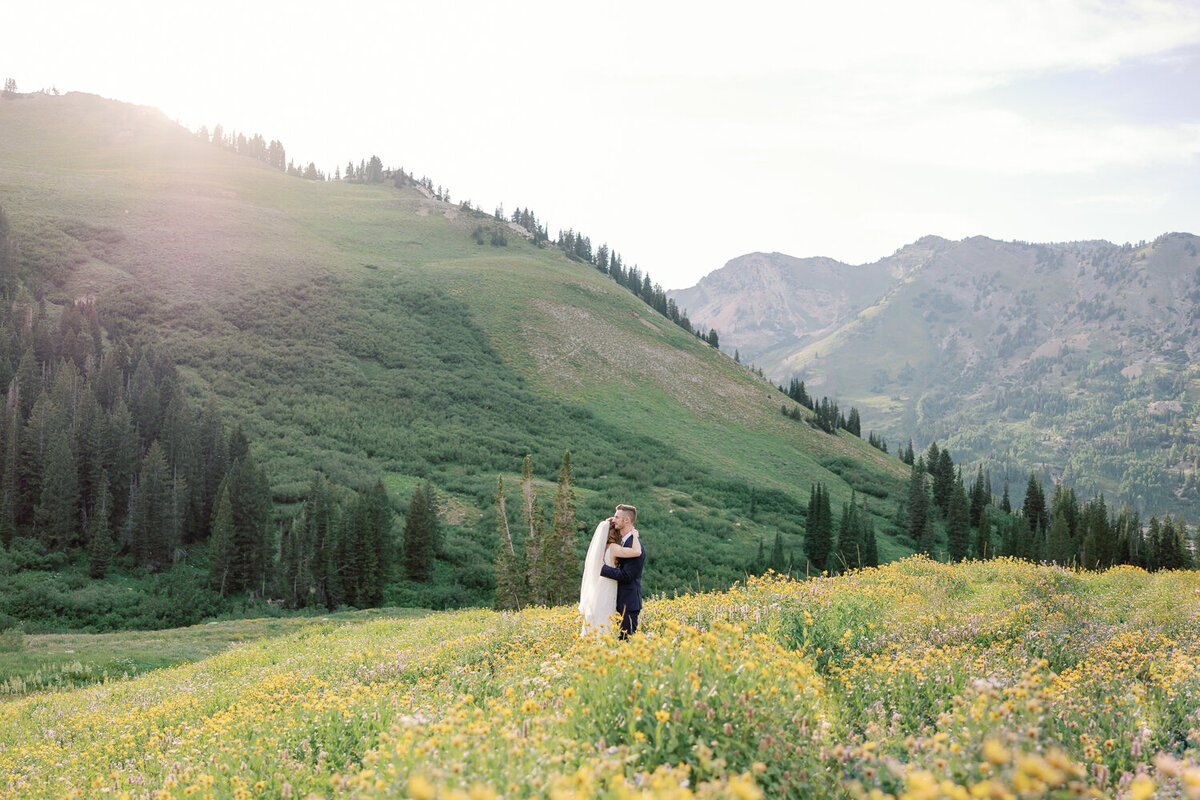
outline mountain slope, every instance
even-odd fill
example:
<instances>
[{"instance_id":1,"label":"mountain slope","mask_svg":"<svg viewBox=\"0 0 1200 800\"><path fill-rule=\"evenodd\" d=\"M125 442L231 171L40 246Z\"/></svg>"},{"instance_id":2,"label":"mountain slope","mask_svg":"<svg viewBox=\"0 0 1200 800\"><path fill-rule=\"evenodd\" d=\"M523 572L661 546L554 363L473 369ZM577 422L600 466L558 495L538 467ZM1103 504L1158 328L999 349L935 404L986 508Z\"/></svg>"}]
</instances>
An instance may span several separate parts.
<instances>
[{"instance_id":1,"label":"mountain slope","mask_svg":"<svg viewBox=\"0 0 1200 800\"><path fill-rule=\"evenodd\" d=\"M829 436L779 414L781 397L769 384L667 321L599 272L517 238L504 248L477 246L470 235L475 226L499 225L486 216L432 200L413 188L302 181L199 140L153 112L85 95L27 96L0 101L0 201L11 221L23 270L54 305L95 294L110 335L163 342L187 378L194 403L213 392L248 429L285 520L317 470L346 486L363 486L382 474L399 507L421 479L435 482L450 535L434 577L456 587L437 602L465 602L489 592L496 523L490 506L497 473L513 475L528 452L541 479L552 477L565 450L571 449L579 490L581 520L590 525L619 501L636 503L651 552L647 581L656 591L688 583L712 587L740 576L761 538L769 547L777 529L802 564L800 529L811 482L829 483L835 501L849 501L852 489L870 489L885 557L907 552L891 539L905 474L895 461L845 433Z\"/></svg>"},{"instance_id":2,"label":"mountain slope","mask_svg":"<svg viewBox=\"0 0 1200 800\"><path fill-rule=\"evenodd\" d=\"M1192 509L1197 499L1197 371L1190 365L1200 348L1200 240L1189 234L1169 234L1139 246L1089 242L1042 245L974 238L955 243L927 237L871 267L894 278L872 288L878 298L842 312L834 330L798 327L796 334L745 348L736 329L722 332L722 343L763 367L774 379L803 378L811 390L860 407L871 426L894 441L912 436L921 444L934 439L1022 485L1029 470L1153 511ZM731 308L754 303L733 291L713 300ZM689 309L692 318L707 326L709 320ZM843 275L863 268L840 266Z\"/></svg>"}]
</instances>

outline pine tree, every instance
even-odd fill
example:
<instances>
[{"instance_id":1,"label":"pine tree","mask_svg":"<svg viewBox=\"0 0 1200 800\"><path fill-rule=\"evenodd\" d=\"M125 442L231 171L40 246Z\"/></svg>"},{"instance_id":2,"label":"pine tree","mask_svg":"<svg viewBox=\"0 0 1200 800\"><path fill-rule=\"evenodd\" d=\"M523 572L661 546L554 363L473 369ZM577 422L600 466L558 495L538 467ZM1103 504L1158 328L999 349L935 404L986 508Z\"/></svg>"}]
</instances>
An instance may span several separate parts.
<instances>
[{"instance_id":1,"label":"pine tree","mask_svg":"<svg viewBox=\"0 0 1200 800\"><path fill-rule=\"evenodd\" d=\"M169 539L168 512L170 505L170 492L166 461L161 447L156 439L150 446L143 458L138 476L132 515L132 548L136 563L156 571L166 566L170 560L172 543Z\"/></svg>"},{"instance_id":2,"label":"pine tree","mask_svg":"<svg viewBox=\"0 0 1200 800\"><path fill-rule=\"evenodd\" d=\"M158 392L147 354L143 354L139 360L130 381L126 398L135 424L143 443L148 443L158 438L161 411Z\"/></svg>"},{"instance_id":3,"label":"pine tree","mask_svg":"<svg viewBox=\"0 0 1200 800\"><path fill-rule=\"evenodd\" d=\"M826 523L826 510L828 506L828 494L823 484L814 484L811 491L806 520L805 541L805 548L811 571L818 572L825 569L833 546L831 520Z\"/></svg>"},{"instance_id":4,"label":"pine tree","mask_svg":"<svg viewBox=\"0 0 1200 800\"><path fill-rule=\"evenodd\" d=\"M80 503L82 508L89 509L96 503L101 476L106 470L108 458L105 449L106 421L104 412L89 385L81 394L74 446L77 459L79 481Z\"/></svg>"},{"instance_id":5,"label":"pine tree","mask_svg":"<svg viewBox=\"0 0 1200 800\"><path fill-rule=\"evenodd\" d=\"M283 562L281 566L286 593L291 595L293 605L297 607L316 604L332 609L342 604L344 597L338 567L340 548L340 522L335 498L327 480L317 473L310 484L304 505L299 516L294 519L282 545Z\"/></svg>"},{"instance_id":6,"label":"pine tree","mask_svg":"<svg viewBox=\"0 0 1200 800\"><path fill-rule=\"evenodd\" d=\"M949 503L947 526L947 552L950 562L957 562L965 559L968 554L970 542L970 501L961 479L955 481L952 487Z\"/></svg>"},{"instance_id":7,"label":"pine tree","mask_svg":"<svg viewBox=\"0 0 1200 800\"><path fill-rule=\"evenodd\" d=\"M117 521L125 519L132 510L129 506L129 499L132 495L139 463L140 446L137 433L133 426L131 415L123 399L118 398L117 402L109 416L106 427L106 450L109 459L108 467L113 495L113 519Z\"/></svg>"},{"instance_id":8,"label":"pine tree","mask_svg":"<svg viewBox=\"0 0 1200 800\"><path fill-rule=\"evenodd\" d=\"M1044 531L1048 526L1048 519L1046 509L1046 502L1042 485L1035 474L1031 472L1027 486L1023 507L1023 515L1031 531L1036 531L1039 527Z\"/></svg>"},{"instance_id":9,"label":"pine tree","mask_svg":"<svg viewBox=\"0 0 1200 800\"><path fill-rule=\"evenodd\" d=\"M522 515L525 526L525 563L529 602L544 605L548 603L548 590L546 578L546 567L544 533L544 517L533 482L531 456L526 454L522 469Z\"/></svg>"},{"instance_id":10,"label":"pine tree","mask_svg":"<svg viewBox=\"0 0 1200 800\"><path fill-rule=\"evenodd\" d=\"M424 582L428 580L440 549L441 533L437 509L437 501L433 486L428 482L417 487L411 497L404 530L404 558L407 575L413 581Z\"/></svg>"},{"instance_id":11,"label":"pine tree","mask_svg":"<svg viewBox=\"0 0 1200 800\"><path fill-rule=\"evenodd\" d=\"M1004 482L1003 494L1000 507L1006 514L1011 514L1012 512L1009 489L1009 481L1006 475Z\"/></svg>"},{"instance_id":12,"label":"pine tree","mask_svg":"<svg viewBox=\"0 0 1200 800\"><path fill-rule=\"evenodd\" d=\"M914 464L910 474L907 511L908 521L908 533L920 552L933 556L931 537L932 525L928 515L929 500L925 483L924 462L919 457Z\"/></svg>"},{"instance_id":13,"label":"pine tree","mask_svg":"<svg viewBox=\"0 0 1200 800\"><path fill-rule=\"evenodd\" d=\"M1000 556L1019 557L1019 544L1017 540L1018 528L1025 528L1025 521L1006 514L1001 520L999 532L1001 540Z\"/></svg>"},{"instance_id":14,"label":"pine tree","mask_svg":"<svg viewBox=\"0 0 1200 800\"><path fill-rule=\"evenodd\" d=\"M361 498L365 527L364 545L368 554L367 568L360 596L367 606L377 606L383 602L383 590L391 576L394 550L393 533L395 517L387 491L380 479Z\"/></svg>"},{"instance_id":15,"label":"pine tree","mask_svg":"<svg viewBox=\"0 0 1200 800\"><path fill-rule=\"evenodd\" d=\"M978 528L986 506L990 501L990 496L985 487L983 471L981 464L978 468L976 480L972 485L970 495L970 523L972 527Z\"/></svg>"},{"instance_id":16,"label":"pine tree","mask_svg":"<svg viewBox=\"0 0 1200 800\"><path fill-rule=\"evenodd\" d=\"M29 345L24 351L17 368L15 377L19 409L23 419L28 419L35 402L40 398L43 392L42 374L41 367L36 357L33 346Z\"/></svg>"},{"instance_id":17,"label":"pine tree","mask_svg":"<svg viewBox=\"0 0 1200 800\"><path fill-rule=\"evenodd\" d=\"M526 604L526 575L514 542L506 507L506 501L502 476L498 476L495 499L499 540L495 565L496 585L496 598L495 605L498 610L519 610Z\"/></svg>"},{"instance_id":18,"label":"pine tree","mask_svg":"<svg viewBox=\"0 0 1200 800\"><path fill-rule=\"evenodd\" d=\"M246 590L260 593L265 592L269 558L267 535L271 498L269 483L247 446L244 453L231 465L228 492L233 515L233 547L236 559L230 575L234 590Z\"/></svg>"},{"instance_id":19,"label":"pine tree","mask_svg":"<svg viewBox=\"0 0 1200 800\"><path fill-rule=\"evenodd\" d=\"M10 391L2 412L4 423L4 435L3 458L0 462L0 545L8 546L16 534L16 517L20 491L20 487L18 482L21 450L21 419L16 396L18 391L14 386Z\"/></svg>"},{"instance_id":20,"label":"pine tree","mask_svg":"<svg viewBox=\"0 0 1200 800\"><path fill-rule=\"evenodd\" d=\"M861 550L863 554L862 567L879 567L878 543L874 525L867 508L865 497L864 499L860 516L862 533L861 542Z\"/></svg>"},{"instance_id":21,"label":"pine tree","mask_svg":"<svg viewBox=\"0 0 1200 800\"><path fill-rule=\"evenodd\" d=\"M231 589L231 573L236 556L233 543L233 512L229 494L228 480L219 487L214 511L211 515L211 528L208 542L210 573L210 585L224 598Z\"/></svg>"},{"instance_id":22,"label":"pine tree","mask_svg":"<svg viewBox=\"0 0 1200 800\"><path fill-rule=\"evenodd\" d=\"M217 491L229 468L228 441L220 409L215 395L210 394L201 413L197 426L197 464L199 475L194 493L195 501L199 507L198 524L204 531L209 528Z\"/></svg>"},{"instance_id":23,"label":"pine tree","mask_svg":"<svg viewBox=\"0 0 1200 800\"><path fill-rule=\"evenodd\" d=\"M51 436L42 473L40 501L35 512L35 520L41 539L51 551L62 552L77 544L80 521L78 510L79 496L77 471L70 430L57 430Z\"/></svg>"},{"instance_id":24,"label":"pine tree","mask_svg":"<svg viewBox=\"0 0 1200 800\"><path fill-rule=\"evenodd\" d=\"M784 574L786 570L786 566L781 533L777 530L775 536L768 565L770 569L779 574Z\"/></svg>"},{"instance_id":25,"label":"pine tree","mask_svg":"<svg viewBox=\"0 0 1200 800\"><path fill-rule=\"evenodd\" d=\"M1175 569L1190 570L1195 568L1195 559L1189 541L1187 527L1183 519L1178 517L1175 524L1176 538L1175 550L1177 558Z\"/></svg>"},{"instance_id":26,"label":"pine tree","mask_svg":"<svg viewBox=\"0 0 1200 800\"><path fill-rule=\"evenodd\" d=\"M1056 483L1047 516L1051 521L1059 514L1063 515L1067 521L1069 531L1073 544L1079 544L1083 538L1081 531L1081 511L1074 490L1060 483Z\"/></svg>"},{"instance_id":27,"label":"pine tree","mask_svg":"<svg viewBox=\"0 0 1200 800\"><path fill-rule=\"evenodd\" d=\"M955 477L954 465L948 450L943 448L939 453L936 465L932 462L928 463L931 476L931 487L934 503L944 514L948 515L954 487Z\"/></svg>"},{"instance_id":28,"label":"pine tree","mask_svg":"<svg viewBox=\"0 0 1200 800\"><path fill-rule=\"evenodd\" d=\"M383 598L383 590L390 570L393 517L386 490L380 480L370 490L358 492L342 513L336 560L344 599L347 604L358 607L370 607L379 605Z\"/></svg>"},{"instance_id":29,"label":"pine tree","mask_svg":"<svg viewBox=\"0 0 1200 800\"><path fill-rule=\"evenodd\" d=\"M1122 504L1116 520L1116 534L1118 542L1119 561L1136 566L1145 567L1145 549L1139 516L1135 510L1131 509L1128 505Z\"/></svg>"},{"instance_id":30,"label":"pine tree","mask_svg":"<svg viewBox=\"0 0 1200 800\"><path fill-rule=\"evenodd\" d=\"M843 504L842 515L840 520L836 545L829 558L828 567L830 574L837 574L861 567L861 559L859 547L861 532L856 499L853 494L850 503Z\"/></svg>"},{"instance_id":31,"label":"pine tree","mask_svg":"<svg viewBox=\"0 0 1200 800\"><path fill-rule=\"evenodd\" d=\"M1048 534L1046 553L1047 560L1065 566L1073 564L1076 560L1076 549L1070 533L1069 524L1065 513L1055 513L1054 521Z\"/></svg>"},{"instance_id":32,"label":"pine tree","mask_svg":"<svg viewBox=\"0 0 1200 800\"><path fill-rule=\"evenodd\" d=\"M848 418L846 428L848 432L856 436L861 437L861 419L858 411L856 407L851 407Z\"/></svg>"},{"instance_id":33,"label":"pine tree","mask_svg":"<svg viewBox=\"0 0 1200 800\"><path fill-rule=\"evenodd\" d=\"M89 564L89 576L96 579L103 578L112 558L114 546L110 529L111 519L112 497L108 487L107 472L102 472L94 493L94 501L88 513L87 535Z\"/></svg>"},{"instance_id":34,"label":"pine tree","mask_svg":"<svg viewBox=\"0 0 1200 800\"><path fill-rule=\"evenodd\" d=\"M1157 553L1158 570L1172 570L1183 569L1190 562L1190 558L1185 558L1185 544L1183 531L1168 514L1162 521L1160 526Z\"/></svg>"},{"instance_id":35,"label":"pine tree","mask_svg":"<svg viewBox=\"0 0 1200 800\"><path fill-rule=\"evenodd\" d=\"M288 605L294 609L306 605L310 591L314 591L311 570L312 557L311 542L307 528L302 517L298 516L293 518L288 529L281 534L279 572L281 594L289 598Z\"/></svg>"},{"instance_id":36,"label":"pine tree","mask_svg":"<svg viewBox=\"0 0 1200 800\"><path fill-rule=\"evenodd\" d=\"M18 530L35 523L35 509L41 499L43 472L58 414L48 394L43 393L34 404L24 425L21 435L21 454L18 466L17 494L14 515Z\"/></svg>"},{"instance_id":37,"label":"pine tree","mask_svg":"<svg viewBox=\"0 0 1200 800\"><path fill-rule=\"evenodd\" d=\"M371 558L365 546L366 523L363 517L363 506L356 500L343 507L339 520L338 543L335 559L341 584L344 603L354 607L366 606L361 597L363 587L372 569L369 563Z\"/></svg>"},{"instance_id":38,"label":"pine tree","mask_svg":"<svg viewBox=\"0 0 1200 800\"><path fill-rule=\"evenodd\" d=\"M1078 538L1082 543L1081 548L1083 555L1080 562L1088 569L1106 569L1118 561L1118 545L1116 533L1109 519L1105 502L1102 495L1088 502L1084 507L1079 524L1080 530Z\"/></svg>"},{"instance_id":39,"label":"pine tree","mask_svg":"<svg viewBox=\"0 0 1200 800\"><path fill-rule=\"evenodd\" d=\"M1160 562L1162 546L1162 528L1157 515L1152 515L1146 532L1144 544L1144 556L1145 568L1149 571L1157 571L1161 566Z\"/></svg>"},{"instance_id":40,"label":"pine tree","mask_svg":"<svg viewBox=\"0 0 1200 800\"><path fill-rule=\"evenodd\" d=\"M546 575L546 584L549 589L547 600L551 605L559 605L567 602L578 589L581 571L576 555L576 536L578 525L575 515L576 507L570 453L566 450L562 462L554 501L551 533L546 542L543 555L549 571Z\"/></svg>"},{"instance_id":41,"label":"pine tree","mask_svg":"<svg viewBox=\"0 0 1200 800\"><path fill-rule=\"evenodd\" d=\"M974 542L973 551L973 557L980 560L992 558L995 556L991 539L991 525L989 517L985 510L981 515Z\"/></svg>"}]
</instances>

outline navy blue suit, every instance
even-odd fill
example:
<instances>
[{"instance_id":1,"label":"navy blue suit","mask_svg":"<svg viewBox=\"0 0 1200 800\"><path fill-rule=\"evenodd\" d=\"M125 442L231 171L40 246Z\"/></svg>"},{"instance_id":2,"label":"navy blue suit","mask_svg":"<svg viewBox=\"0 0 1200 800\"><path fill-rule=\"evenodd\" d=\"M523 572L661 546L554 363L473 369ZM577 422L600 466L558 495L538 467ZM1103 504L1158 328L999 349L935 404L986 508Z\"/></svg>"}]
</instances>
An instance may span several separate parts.
<instances>
[{"instance_id":1,"label":"navy blue suit","mask_svg":"<svg viewBox=\"0 0 1200 800\"><path fill-rule=\"evenodd\" d=\"M618 581L616 604L617 609L622 615L620 637L624 638L637 631L638 619L642 605L641 578L646 554L643 543L641 555L635 558L621 558L619 567L601 566L601 576ZM624 547L632 547L633 538L632 533L621 542Z\"/></svg>"}]
</instances>

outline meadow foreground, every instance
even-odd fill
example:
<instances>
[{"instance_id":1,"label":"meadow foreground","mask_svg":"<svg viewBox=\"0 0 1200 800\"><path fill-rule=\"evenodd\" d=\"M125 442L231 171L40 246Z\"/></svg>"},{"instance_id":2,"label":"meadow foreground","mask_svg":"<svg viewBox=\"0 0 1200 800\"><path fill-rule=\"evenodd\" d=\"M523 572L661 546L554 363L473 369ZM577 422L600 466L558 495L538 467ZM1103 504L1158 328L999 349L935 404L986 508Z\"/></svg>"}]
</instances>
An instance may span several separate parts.
<instances>
[{"instance_id":1,"label":"meadow foreground","mask_svg":"<svg viewBox=\"0 0 1200 800\"><path fill-rule=\"evenodd\" d=\"M1200 797L1200 575L1185 572L1149 573L1126 566L1095 575L1005 560L949 565L915 558L847 576L799 582L769 577L723 592L656 600L645 604L642 633L630 642L580 640L574 608L534 609L512 615L477 610L343 626L313 625L281 638L247 644L188 665L67 692L37 694L0 705L0 790L12 797L404 797L425 798L824 797Z\"/></svg>"}]
</instances>

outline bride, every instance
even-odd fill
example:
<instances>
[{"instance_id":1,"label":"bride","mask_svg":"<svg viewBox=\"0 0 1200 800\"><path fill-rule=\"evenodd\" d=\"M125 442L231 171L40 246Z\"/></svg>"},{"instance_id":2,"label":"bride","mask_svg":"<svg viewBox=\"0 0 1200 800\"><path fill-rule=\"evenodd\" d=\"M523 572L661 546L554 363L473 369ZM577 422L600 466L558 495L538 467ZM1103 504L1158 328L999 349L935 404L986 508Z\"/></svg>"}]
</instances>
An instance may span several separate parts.
<instances>
[{"instance_id":1,"label":"bride","mask_svg":"<svg viewBox=\"0 0 1200 800\"><path fill-rule=\"evenodd\" d=\"M608 631L612 617L616 612L617 581L602 577L600 573L602 565L617 566L620 558L634 558L641 555L642 549L637 530L633 530L632 547L622 546L620 533L611 523L611 518L602 521L596 528L585 558L580 597L579 609L583 617L582 635L593 633L602 635Z\"/></svg>"}]
</instances>

